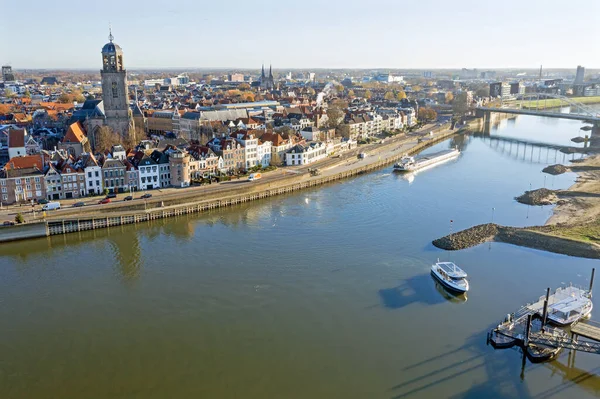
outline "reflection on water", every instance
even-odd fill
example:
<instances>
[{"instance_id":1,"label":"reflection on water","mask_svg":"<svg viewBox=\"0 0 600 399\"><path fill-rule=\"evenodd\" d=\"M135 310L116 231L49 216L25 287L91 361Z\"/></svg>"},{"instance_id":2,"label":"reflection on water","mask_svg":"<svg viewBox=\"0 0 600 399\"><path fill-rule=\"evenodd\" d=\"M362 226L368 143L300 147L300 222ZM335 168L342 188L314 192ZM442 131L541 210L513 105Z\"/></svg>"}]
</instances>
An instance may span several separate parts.
<instances>
[{"instance_id":1,"label":"reflection on water","mask_svg":"<svg viewBox=\"0 0 600 399\"><path fill-rule=\"evenodd\" d=\"M442 297L450 302L455 303L463 303L467 301L467 293L455 293L448 290L440 283L438 282L436 278L431 275L431 279L435 282L435 287L438 292Z\"/></svg>"},{"instance_id":2,"label":"reflection on water","mask_svg":"<svg viewBox=\"0 0 600 399\"><path fill-rule=\"evenodd\" d=\"M469 226L490 221L520 226L544 223L553 207L527 207L515 202L514 197L530 187L568 188L576 175L548 176L540 172L546 163L523 158L522 142L551 138L550 145L564 145L579 126L568 121L551 122L522 117L500 125L491 135L520 140L518 156L508 156L480 135L460 136L426 150L431 153L457 145L463 152L457 160L423 172L409 182L389 168L316 189L204 213L145 223L2 245L0 249L0 351L0 398L206 397L284 398L414 398L441 397L464 398L542 398L554 395L585 398L598 396L598 358L581 352L575 362L562 356L557 364L527 365L522 379L518 351L494 351L486 345L486 333L507 313L564 281L584 284L594 260L565 257L495 242L452 253L452 259L469 271L471 289L468 297L453 296L430 276L430 264L444 253L431 245L432 239Z\"/></svg>"}]
</instances>

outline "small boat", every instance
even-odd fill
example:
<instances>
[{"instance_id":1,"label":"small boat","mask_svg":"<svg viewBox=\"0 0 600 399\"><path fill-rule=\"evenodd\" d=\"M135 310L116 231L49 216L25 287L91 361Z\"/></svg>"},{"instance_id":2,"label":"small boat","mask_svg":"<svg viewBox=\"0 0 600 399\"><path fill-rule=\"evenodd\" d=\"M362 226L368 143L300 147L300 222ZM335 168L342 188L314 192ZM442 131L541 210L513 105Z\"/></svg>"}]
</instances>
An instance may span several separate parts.
<instances>
[{"instance_id":1,"label":"small boat","mask_svg":"<svg viewBox=\"0 0 600 399\"><path fill-rule=\"evenodd\" d=\"M467 275L462 269L452 262L439 262L439 259L431 268L431 272L434 277L446 288L459 293L466 293L469 289L469 284L466 279Z\"/></svg>"},{"instance_id":2,"label":"small boat","mask_svg":"<svg viewBox=\"0 0 600 399\"><path fill-rule=\"evenodd\" d=\"M394 166L394 171L406 172L410 172L426 168L432 167L436 165L450 160L460 155L460 151L456 148L454 149L446 150L416 158L408 155L403 156Z\"/></svg>"},{"instance_id":3,"label":"small boat","mask_svg":"<svg viewBox=\"0 0 600 399\"><path fill-rule=\"evenodd\" d=\"M562 326L566 326L589 316L593 308L593 305L589 291L572 286L562 288L558 288L554 294L550 296L548 308L548 320L557 325Z\"/></svg>"}]
</instances>

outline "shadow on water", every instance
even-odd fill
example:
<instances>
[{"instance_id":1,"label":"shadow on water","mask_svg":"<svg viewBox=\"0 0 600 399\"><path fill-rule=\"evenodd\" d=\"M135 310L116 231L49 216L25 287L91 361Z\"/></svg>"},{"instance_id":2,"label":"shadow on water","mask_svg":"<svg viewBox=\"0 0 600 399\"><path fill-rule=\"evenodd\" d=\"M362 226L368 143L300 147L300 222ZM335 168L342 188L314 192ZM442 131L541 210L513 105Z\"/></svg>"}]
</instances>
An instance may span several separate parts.
<instances>
[{"instance_id":1,"label":"shadow on water","mask_svg":"<svg viewBox=\"0 0 600 399\"><path fill-rule=\"evenodd\" d=\"M487 378L485 382L469 387L465 391L449 397L454 399L465 398L533 398L527 389L527 385L515 377L515 367L518 367L512 356L500 356L491 347L487 347L486 338L488 332L493 326L470 336L462 346L421 361L406 367L403 371L423 370L423 373L416 377L404 381L390 388L393 393L391 399L431 397L427 391L442 384L467 376L477 370L483 370ZM542 366L538 364L529 366L530 369Z\"/></svg>"},{"instance_id":2,"label":"shadow on water","mask_svg":"<svg viewBox=\"0 0 600 399\"><path fill-rule=\"evenodd\" d=\"M378 290L379 295L384 306L391 309L399 309L415 303L421 303L431 305L443 303L447 300L439 295L432 295L433 288L431 282L431 278L429 274L422 274L407 279L401 284L396 287Z\"/></svg>"}]
</instances>

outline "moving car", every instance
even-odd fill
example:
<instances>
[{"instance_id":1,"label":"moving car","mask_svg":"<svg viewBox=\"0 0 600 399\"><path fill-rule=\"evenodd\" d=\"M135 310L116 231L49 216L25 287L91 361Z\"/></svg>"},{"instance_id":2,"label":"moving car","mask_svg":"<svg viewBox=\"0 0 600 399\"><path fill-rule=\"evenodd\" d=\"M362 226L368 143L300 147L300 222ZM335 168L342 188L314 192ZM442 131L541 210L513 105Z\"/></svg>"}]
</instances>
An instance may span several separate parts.
<instances>
[{"instance_id":1,"label":"moving car","mask_svg":"<svg viewBox=\"0 0 600 399\"><path fill-rule=\"evenodd\" d=\"M61 206L59 202L48 202L47 204L43 205L42 209L43 211L56 210L61 208Z\"/></svg>"},{"instance_id":2,"label":"moving car","mask_svg":"<svg viewBox=\"0 0 600 399\"><path fill-rule=\"evenodd\" d=\"M106 204L111 202L109 198L106 198L101 200L97 203L100 204Z\"/></svg>"},{"instance_id":3,"label":"moving car","mask_svg":"<svg viewBox=\"0 0 600 399\"><path fill-rule=\"evenodd\" d=\"M133 197L131 196L127 196L122 200L127 201L133 200Z\"/></svg>"},{"instance_id":4,"label":"moving car","mask_svg":"<svg viewBox=\"0 0 600 399\"><path fill-rule=\"evenodd\" d=\"M47 204L49 201L45 199L39 199L41 200L37 200L37 203L41 205Z\"/></svg>"},{"instance_id":5,"label":"moving car","mask_svg":"<svg viewBox=\"0 0 600 399\"><path fill-rule=\"evenodd\" d=\"M15 225L15 222L9 221L4 221L3 224L5 226L11 226Z\"/></svg>"},{"instance_id":6,"label":"moving car","mask_svg":"<svg viewBox=\"0 0 600 399\"><path fill-rule=\"evenodd\" d=\"M75 203L71 206L76 207L81 207L85 205L85 203L83 202L79 202Z\"/></svg>"},{"instance_id":7,"label":"moving car","mask_svg":"<svg viewBox=\"0 0 600 399\"><path fill-rule=\"evenodd\" d=\"M145 194L140 197L144 199L145 199L153 197L152 196L152 194L148 193Z\"/></svg>"}]
</instances>

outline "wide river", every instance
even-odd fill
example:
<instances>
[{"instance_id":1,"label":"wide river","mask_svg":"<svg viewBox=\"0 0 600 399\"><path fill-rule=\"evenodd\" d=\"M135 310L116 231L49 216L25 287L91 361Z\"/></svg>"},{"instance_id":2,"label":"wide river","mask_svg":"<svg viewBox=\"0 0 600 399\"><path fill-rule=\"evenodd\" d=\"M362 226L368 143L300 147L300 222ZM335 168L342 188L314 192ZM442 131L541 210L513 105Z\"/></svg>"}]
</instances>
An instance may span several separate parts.
<instances>
[{"instance_id":1,"label":"wide river","mask_svg":"<svg viewBox=\"0 0 600 399\"><path fill-rule=\"evenodd\" d=\"M574 158L546 146L525 146L524 140L563 146L580 133L581 122L523 116L503 122L489 133L466 136L435 145L429 152L458 145L463 151L459 159L409 177L394 174L391 167L328 186L209 213L138 225L0 245L0 399L191 398L589 398L600 395L600 357L578 352L573 367L567 367L568 352L550 363L522 365L519 350L494 350L486 344L486 333L509 313L544 294L546 288L572 283L586 286L596 261L569 257L494 242L458 252L444 252L431 246L432 239L486 221L517 226L543 224L552 213L552 207L530 207L516 203L513 198L531 187L566 188L574 182L574 173L554 177L540 172L544 166ZM467 299L450 296L429 275L430 266L437 258L455 261L469 273L471 288Z\"/></svg>"}]
</instances>

